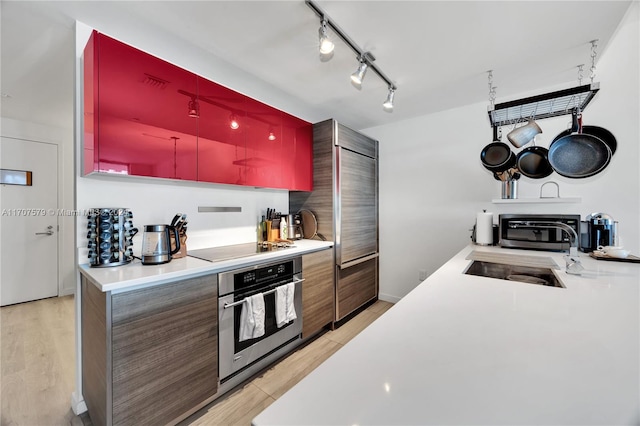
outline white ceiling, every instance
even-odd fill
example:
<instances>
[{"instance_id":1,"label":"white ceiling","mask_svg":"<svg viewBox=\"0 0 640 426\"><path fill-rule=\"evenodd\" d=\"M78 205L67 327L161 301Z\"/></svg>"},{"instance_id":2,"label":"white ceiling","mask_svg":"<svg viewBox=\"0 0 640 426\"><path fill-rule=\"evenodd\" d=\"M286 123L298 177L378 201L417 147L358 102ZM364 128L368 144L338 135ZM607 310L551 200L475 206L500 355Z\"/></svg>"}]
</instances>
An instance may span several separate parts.
<instances>
[{"instance_id":1,"label":"white ceiling","mask_svg":"<svg viewBox=\"0 0 640 426\"><path fill-rule=\"evenodd\" d=\"M375 55L377 64L398 86L393 114L383 112L381 105L386 96L386 84L374 73L368 72L360 92L350 85L349 76L358 65L354 53L335 36L336 52L331 62L319 62L317 47L318 17L303 1L50 1L42 2L1 0L1 90L12 97L2 97L2 116L64 127L72 126L74 26L75 19L98 28L107 20L139 23L141 27L152 26L166 32L165 43L173 39L187 40L280 91L323 117L333 117L354 128L361 129L460 106L488 100L487 70L493 69L498 101L509 100L509 96L565 84L577 84L577 65L586 63L583 84L589 79L590 40L598 39L598 59L602 54L629 6L629 1L317 1L321 8L359 45Z\"/></svg>"}]
</instances>

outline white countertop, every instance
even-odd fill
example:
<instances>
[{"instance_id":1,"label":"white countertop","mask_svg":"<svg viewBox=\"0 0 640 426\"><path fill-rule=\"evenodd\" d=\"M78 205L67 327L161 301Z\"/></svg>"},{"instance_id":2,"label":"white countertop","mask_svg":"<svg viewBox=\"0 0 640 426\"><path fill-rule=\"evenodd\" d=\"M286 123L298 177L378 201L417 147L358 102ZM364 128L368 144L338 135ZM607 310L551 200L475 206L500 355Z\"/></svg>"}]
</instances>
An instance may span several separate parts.
<instances>
[{"instance_id":1,"label":"white countertop","mask_svg":"<svg viewBox=\"0 0 640 426\"><path fill-rule=\"evenodd\" d=\"M586 270L581 277L564 273L563 253L540 252L469 245L383 315L254 419L254 425L407 425L412 424L501 425L587 425L640 424L639 311L640 264L595 260L581 252L580 258ZM462 274L471 261L465 259L472 250L522 255L552 257L560 267L558 274L566 288L548 287Z\"/></svg>"},{"instance_id":2,"label":"white countertop","mask_svg":"<svg viewBox=\"0 0 640 426\"><path fill-rule=\"evenodd\" d=\"M211 262L188 256L172 260L168 263L159 265L144 265L137 259L126 265L111 267L98 268L85 264L79 266L81 273L90 278L102 292L111 291L115 293L168 282L238 268L251 265L257 262L267 262L309 253L330 248L335 244L331 241L324 241L303 239L295 241L293 247L278 251L261 253L234 259L229 259L215 262Z\"/></svg>"}]
</instances>

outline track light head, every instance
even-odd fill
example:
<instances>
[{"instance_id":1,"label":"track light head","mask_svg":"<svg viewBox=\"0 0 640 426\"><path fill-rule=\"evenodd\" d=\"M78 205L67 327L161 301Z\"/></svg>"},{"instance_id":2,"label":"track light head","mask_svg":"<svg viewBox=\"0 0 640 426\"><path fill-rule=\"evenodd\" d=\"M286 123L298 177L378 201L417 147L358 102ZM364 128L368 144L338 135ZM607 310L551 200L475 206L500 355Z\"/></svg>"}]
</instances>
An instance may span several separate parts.
<instances>
[{"instance_id":1,"label":"track light head","mask_svg":"<svg viewBox=\"0 0 640 426\"><path fill-rule=\"evenodd\" d=\"M368 64L364 58L361 58L359 65L357 69L351 76L351 84L359 90L361 89L363 79L365 75L368 68Z\"/></svg>"},{"instance_id":2,"label":"track light head","mask_svg":"<svg viewBox=\"0 0 640 426\"><path fill-rule=\"evenodd\" d=\"M393 104L395 92L395 89L392 87L390 87L386 101L383 104L383 108L385 112L389 112L389 113L393 112L394 105Z\"/></svg>"},{"instance_id":3,"label":"track light head","mask_svg":"<svg viewBox=\"0 0 640 426\"><path fill-rule=\"evenodd\" d=\"M319 29L319 49L320 57L321 61L326 61L330 60L333 56L335 45L328 36L327 31L327 22L324 18L321 22L321 25Z\"/></svg>"}]
</instances>

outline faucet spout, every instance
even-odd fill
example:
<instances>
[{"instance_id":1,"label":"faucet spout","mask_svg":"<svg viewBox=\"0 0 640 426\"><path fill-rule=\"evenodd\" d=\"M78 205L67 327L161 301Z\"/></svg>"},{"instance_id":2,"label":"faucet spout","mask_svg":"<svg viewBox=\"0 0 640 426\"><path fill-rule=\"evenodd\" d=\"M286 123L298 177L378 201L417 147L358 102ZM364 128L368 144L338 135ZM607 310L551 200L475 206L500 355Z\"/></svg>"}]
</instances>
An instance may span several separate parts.
<instances>
[{"instance_id":1,"label":"faucet spout","mask_svg":"<svg viewBox=\"0 0 640 426\"><path fill-rule=\"evenodd\" d=\"M566 267L566 273L579 275L584 268L580 262L578 252L578 234L573 228L566 224L561 222L529 221L514 221L509 223L510 228L534 228L532 229L544 228L559 229L563 231L569 236L570 244L569 255L565 257Z\"/></svg>"}]
</instances>

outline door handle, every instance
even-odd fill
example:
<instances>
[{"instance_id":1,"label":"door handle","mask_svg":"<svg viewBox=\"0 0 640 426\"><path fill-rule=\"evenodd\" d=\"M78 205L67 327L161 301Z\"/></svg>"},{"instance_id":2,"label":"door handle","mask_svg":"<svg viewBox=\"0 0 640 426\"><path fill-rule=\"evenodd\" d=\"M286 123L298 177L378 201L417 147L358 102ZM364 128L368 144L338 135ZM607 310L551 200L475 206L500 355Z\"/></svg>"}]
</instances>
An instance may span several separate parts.
<instances>
[{"instance_id":1,"label":"door handle","mask_svg":"<svg viewBox=\"0 0 640 426\"><path fill-rule=\"evenodd\" d=\"M51 225L46 228L49 229L45 232L38 232L34 234L36 235L46 235L50 236L54 234L53 229L53 225L52 227Z\"/></svg>"}]
</instances>

